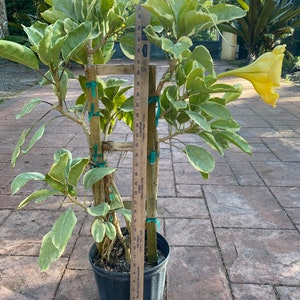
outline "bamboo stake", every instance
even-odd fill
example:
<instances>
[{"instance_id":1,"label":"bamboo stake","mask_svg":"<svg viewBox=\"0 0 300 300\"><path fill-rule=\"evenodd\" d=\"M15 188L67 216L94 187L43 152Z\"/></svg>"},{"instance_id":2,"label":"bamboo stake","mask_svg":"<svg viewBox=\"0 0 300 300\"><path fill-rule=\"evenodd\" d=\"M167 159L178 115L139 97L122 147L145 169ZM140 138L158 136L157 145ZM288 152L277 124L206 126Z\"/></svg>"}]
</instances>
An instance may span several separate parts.
<instances>
[{"instance_id":1,"label":"bamboo stake","mask_svg":"<svg viewBox=\"0 0 300 300\"><path fill-rule=\"evenodd\" d=\"M92 53L89 53L88 58L88 64L85 71L86 80L87 88L87 96L89 117L90 127L90 141L89 145L90 147L90 151L91 163L96 165L103 162L103 156L101 144L100 133L99 106L98 99L97 82L96 69L94 64L93 66L93 57ZM104 184L102 180L93 185L94 207L104 202L105 198ZM88 46L89 49L92 49L92 41L89 41Z\"/></svg>"}]
</instances>

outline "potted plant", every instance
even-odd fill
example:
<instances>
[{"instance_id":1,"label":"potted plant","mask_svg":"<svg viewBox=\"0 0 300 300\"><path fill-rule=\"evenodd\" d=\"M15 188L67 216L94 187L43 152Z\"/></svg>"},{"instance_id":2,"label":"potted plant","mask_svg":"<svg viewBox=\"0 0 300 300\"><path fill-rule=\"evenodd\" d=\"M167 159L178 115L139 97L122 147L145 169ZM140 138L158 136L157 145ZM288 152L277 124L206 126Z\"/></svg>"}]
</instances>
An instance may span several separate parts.
<instances>
[{"instance_id":1,"label":"potted plant","mask_svg":"<svg viewBox=\"0 0 300 300\"><path fill-rule=\"evenodd\" d=\"M106 152L120 149L130 150L133 144L119 145L108 140L118 121L122 121L133 129L133 97L127 95L132 86L124 86L124 80L115 78L97 79L95 64L106 64L112 58L114 41L118 40L125 54L132 58L134 46L135 1L47 0L51 8L42 14L47 23L39 22L24 28L32 47L27 47L8 41L0 41L0 56L25 65L41 73L41 85L51 84L57 99L56 103L48 102L43 99L35 98L26 103L16 118L22 118L40 104L48 106L41 118L33 123L31 127L23 131L12 155L12 167L16 164L19 155L28 152L43 135L47 124L56 120L58 114L76 123L86 135L86 155L81 158L74 158L68 149L59 149L54 155L54 162L47 173L27 172L18 175L11 184L12 194L16 193L30 180L39 180L47 184L47 188L34 191L19 204L19 209L31 202L41 203L54 195L62 195L67 199L65 212L54 222L52 229L43 237L38 263L41 270L45 270L62 255L77 222L75 205L94 218L91 224L91 234L95 241L90 253L90 262L113 270L113 254L116 248L122 253L123 265L130 266L130 225L132 216L130 208L126 207L114 181L115 168L111 167ZM201 45L191 50L193 35L222 22L233 20L245 15L244 11L234 6L221 4L207 6L198 1L147 0L142 6L151 13L151 22L144 30L149 40L164 51L168 58L168 68L153 90L149 104L149 122L151 129L148 165L151 196L147 208L155 208L158 176L159 144L177 138L179 148L185 153L190 163L207 179L214 166L214 158L207 147L221 155L232 143L246 153L251 153L249 145L238 133L240 126L232 117L226 105L240 96L242 86L232 86L217 81L224 76L239 76L250 80L263 99L274 106L279 95L274 91L279 85L284 46L277 47L274 51L263 55L252 65L217 75L209 51ZM150 291L145 290L145 299L161 299L163 295L164 272L169 253L167 242L158 234L152 234L156 227L156 211L152 209L144 223L147 228L148 258L155 271L162 268L162 275L157 275L163 284L154 288L159 294L151 295ZM68 68L71 61L85 66L85 74L77 77L83 91L74 104L67 103L68 80L72 75ZM103 284L100 279L101 299L129 299L128 272L127 273L127 286L120 288L117 295L111 295L119 284L112 284L113 290L103 294L102 289L110 284ZM85 190L92 190L92 206L79 196L78 188L81 184ZM159 118L168 123L170 130L166 136L158 135L157 122ZM196 143L186 143L181 137L186 134L193 134ZM157 246L163 253L162 263L158 263ZM124 218L125 229L120 226L119 215ZM47 71L42 73L40 67L41 63L47 67ZM199 146L199 141L205 142L206 146ZM155 283L150 280L151 292ZM104 270L104 274L115 273ZM45 119L55 112L53 117Z\"/></svg>"}]
</instances>

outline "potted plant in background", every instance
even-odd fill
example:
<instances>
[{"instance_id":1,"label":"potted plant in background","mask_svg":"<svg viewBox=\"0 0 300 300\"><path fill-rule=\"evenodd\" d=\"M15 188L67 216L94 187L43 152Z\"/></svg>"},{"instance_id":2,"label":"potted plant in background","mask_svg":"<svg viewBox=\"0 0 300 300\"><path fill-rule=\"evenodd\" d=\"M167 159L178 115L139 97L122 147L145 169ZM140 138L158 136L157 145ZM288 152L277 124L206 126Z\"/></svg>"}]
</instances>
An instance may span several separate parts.
<instances>
[{"instance_id":1,"label":"potted plant in background","mask_svg":"<svg viewBox=\"0 0 300 300\"><path fill-rule=\"evenodd\" d=\"M113 55L114 41L119 41L123 51L129 58L133 58L134 48L135 1L116 0L112 1L46 0L51 7L41 15L48 23L38 22L25 29L31 48L7 41L0 41L0 56L22 64L41 72L40 63L44 64L48 70L42 74L41 85L51 84L57 100L54 104L43 99L35 98L26 103L16 118L22 118L40 104L47 104L45 114L22 133L12 156L12 165L15 165L20 154L28 152L43 135L47 125L59 116L67 118L81 127L86 137L86 152L82 158L74 158L68 149L60 149L55 153L53 164L47 173L27 172L18 175L11 184L12 193L16 193L30 180L39 180L47 184L47 188L34 191L19 204L19 209L31 202L40 203L55 195L64 195L66 209L54 223L52 228L43 238L38 262L42 271L63 254L77 221L75 206L79 207L93 218L90 232L96 243L91 251L97 258L90 258L93 263L97 260L102 267L111 268L116 247L122 254L123 264L130 268L130 245L128 237L130 233L131 210L125 206L112 175L117 172L106 155L106 150L113 151L120 148L108 138L116 128L116 123L120 121L133 128L133 96L127 96L132 86L124 85L124 80L115 78L97 79L95 65L108 63ZM275 105L278 95L274 90L279 85L284 46L262 56L250 66L216 75L210 52L203 46L197 46L191 51L192 39L195 34L221 23L230 21L246 15L242 9L226 4L207 5L198 0L188 1L148 0L143 5L151 14L151 23L144 29L148 39L166 53L168 58L168 67L153 90L150 103L151 108L149 118L152 128L149 157L151 203L155 206L157 191L159 151L159 143L177 139L177 145L186 155L192 166L206 179L214 168L214 158L207 147L221 155L233 144L246 153L251 153L249 145L238 133L240 126L232 117L226 105L240 96L242 86L232 86L217 81L224 76L238 76L248 79L266 102ZM161 284L149 288L159 293L151 296L150 291L145 291L147 299L161 299L163 295L164 272L169 252L167 242L158 234L158 247L163 253L163 263L157 263L156 235L154 240L148 236L148 250L154 252L153 265L162 269ZM65 100L68 93L68 79L73 77L67 66L73 61L85 67L85 74L77 77L83 92L72 104ZM129 286L117 288L118 284L113 285L113 291L102 292L103 286L100 281L101 299L129 299ZM79 188L82 184L85 190L92 190L92 205L80 197ZM156 125L159 117L170 126L169 132L164 137ZM146 226L150 231L156 228L156 212L152 211ZM185 134L192 134L196 142L186 143L181 137ZM124 216L126 230L121 228L119 216ZM105 274L116 273L104 270ZM126 151L132 147L127 144ZM111 294L117 290L118 295ZM204 142L206 146L199 146Z\"/></svg>"}]
</instances>

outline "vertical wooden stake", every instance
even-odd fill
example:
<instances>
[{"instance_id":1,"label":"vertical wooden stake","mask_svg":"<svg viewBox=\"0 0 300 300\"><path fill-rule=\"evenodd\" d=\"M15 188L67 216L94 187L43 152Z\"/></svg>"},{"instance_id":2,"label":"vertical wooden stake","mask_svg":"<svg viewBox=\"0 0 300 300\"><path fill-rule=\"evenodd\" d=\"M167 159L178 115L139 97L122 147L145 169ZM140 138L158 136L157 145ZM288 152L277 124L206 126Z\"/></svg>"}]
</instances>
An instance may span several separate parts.
<instances>
[{"instance_id":1,"label":"vertical wooden stake","mask_svg":"<svg viewBox=\"0 0 300 300\"><path fill-rule=\"evenodd\" d=\"M90 144L89 142L91 162L95 164L102 162L103 160L102 148L100 136L100 122L98 97L96 69L93 63L92 54L88 58L88 64L85 72L87 87L87 96L89 117L90 127ZM104 202L105 197L104 192L104 187L103 180L102 180L93 185L94 207ZM91 41L89 41L89 47L91 50Z\"/></svg>"},{"instance_id":2,"label":"vertical wooden stake","mask_svg":"<svg viewBox=\"0 0 300 300\"><path fill-rule=\"evenodd\" d=\"M148 152L147 173L147 216L146 220L147 234L147 243L148 247L147 251L148 257L148 263L152 265L157 264L157 242L156 235L157 221L156 217L157 205L158 174L158 164L159 146L157 133L156 120L156 108L157 102L155 97L156 85L156 65L151 65L149 71L149 95L151 100L149 104L148 113L148 147L147 154Z\"/></svg>"}]
</instances>

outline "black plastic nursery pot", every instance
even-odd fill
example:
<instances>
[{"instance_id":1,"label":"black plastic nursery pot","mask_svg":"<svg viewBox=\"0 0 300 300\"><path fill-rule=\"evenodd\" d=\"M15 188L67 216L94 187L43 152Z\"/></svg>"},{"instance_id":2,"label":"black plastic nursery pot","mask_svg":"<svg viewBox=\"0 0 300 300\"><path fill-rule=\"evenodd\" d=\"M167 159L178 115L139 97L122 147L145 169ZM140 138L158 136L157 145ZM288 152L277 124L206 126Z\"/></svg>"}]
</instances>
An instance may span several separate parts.
<instances>
[{"instance_id":1,"label":"black plastic nursery pot","mask_svg":"<svg viewBox=\"0 0 300 300\"><path fill-rule=\"evenodd\" d=\"M94 259L97 255L97 249L95 244L93 244L89 253L89 260L93 269L99 294L99 300L130 300L130 274L128 273L116 272L108 271L94 264ZM169 258L170 248L165 238L157 232L157 243L158 249L165 255L165 259L157 265L144 271L144 300L162 300L164 296L164 291L165 279L167 263Z\"/></svg>"}]
</instances>

